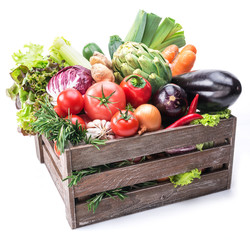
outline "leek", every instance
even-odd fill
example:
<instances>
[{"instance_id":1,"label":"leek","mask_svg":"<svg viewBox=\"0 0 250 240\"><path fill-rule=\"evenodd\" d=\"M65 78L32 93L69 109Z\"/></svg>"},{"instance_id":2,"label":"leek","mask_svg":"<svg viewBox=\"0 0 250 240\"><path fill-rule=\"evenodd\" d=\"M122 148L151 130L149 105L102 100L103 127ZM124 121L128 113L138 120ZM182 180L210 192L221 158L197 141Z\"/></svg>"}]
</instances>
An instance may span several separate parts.
<instances>
[{"instance_id":1,"label":"leek","mask_svg":"<svg viewBox=\"0 0 250 240\"><path fill-rule=\"evenodd\" d=\"M50 49L50 55L53 60L58 63L61 63L63 59L69 66L80 65L88 69L92 68L91 67L91 65L88 60L84 57L72 47L68 41L61 37L62 38L56 38L53 44Z\"/></svg>"},{"instance_id":2,"label":"leek","mask_svg":"<svg viewBox=\"0 0 250 240\"><path fill-rule=\"evenodd\" d=\"M158 16L152 13L148 13L147 16L146 24L143 37L141 42L147 45L148 47L151 44L153 37L154 36L161 21L161 17Z\"/></svg>"},{"instance_id":3,"label":"leek","mask_svg":"<svg viewBox=\"0 0 250 240\"><path fill-rule=\"evenodd\" d=\"M184 33L180 24L175 22L174 18L166 17L161 23L161 17L160 17L153 13L147 13L141 9L137 15L135 20L130 30L125 39L125 41L132 41L140 43L143 43L149 47L149 48L157 50L162 51L168 46L172 44L176 45L180 48L186 44L185 39Z\"/></svg>"},{"instance_id":4,"label":"leek","mask_svg":"<svg viewBox=\"0 0 250 240\"><path fill-rule=\"evenodd\" d=\"M173 44L177 45L180 48L186 45L185 37L184 35L184 31L180 31L182 32L178 32L174 34L164 42L158 45L155 49L160 51L161 52L168 46Z\"/></svg>"},{"instance_id":5,"label":"leek","mask_svg":"<svg viewBox=\"0 0 250 240\"><path fill-rule=\"evenodd\" d=\"M129 41L138 42L138 44L142 40L146 24L147 17L147 13L145 11L141 10L138 11L140 12L138 12L135 20L130 30L125 38L124 42Z\"/></svg>"},{"instance_id":6,"label":"leek","mask_svg":"<svg viewBox=\"0 0 250 240\"><path fill-rule=\"evenodd\" d=\"M176 23L171 31L164 40L165 41L171 37L172 35L181 30L182 30L182 26L178 23Z\"/></svg>"},{"instance_id":7,"label":"leek","mask_svg":"<svg viewBox=\"0 0 250 240\"><path fill-rule=\"evenodd\" d=\"M161 44L171 31L173 28L175 24L172 19L168 18L165 18L158 28L152 41L152 42L149 47L153 49L156 49L157 46Z\"/></svg>"}]
</instances>

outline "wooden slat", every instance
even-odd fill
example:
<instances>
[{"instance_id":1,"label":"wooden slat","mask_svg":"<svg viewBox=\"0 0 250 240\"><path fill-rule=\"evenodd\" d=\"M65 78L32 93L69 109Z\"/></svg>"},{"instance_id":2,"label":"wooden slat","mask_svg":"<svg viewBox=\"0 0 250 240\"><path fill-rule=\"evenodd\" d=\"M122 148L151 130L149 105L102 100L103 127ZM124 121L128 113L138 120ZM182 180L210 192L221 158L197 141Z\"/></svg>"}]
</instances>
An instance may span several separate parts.
<instances>
[{"instance_id":1,"label":"wooden slat","mask_svg":"<svg viewBox=\"0 0 250 240\"><path fill-rule=\"evenodd\" d=\"M76 207L77 223L77 227L79 227L90 224L130 214L157 207L164 205L173 203L212 193L226 189L227 187L228 170L224 170L222 171L216 172L205 175L203 175L201 179L195 181L191 184L186 186L174 188L173 184L171 183L162 184L148 188L139 190L133 192L129 192L126 199L122 201L116 197L115 199L107 198L102 200L94 214L88 211L86 203L77 204Z\"/></svg>"},{"instance_id":2,"label":"wooden slat","mask_svg":"<svg viewBox=\"0 0 250 240\"><path fill-rule=\"evenodd\" d=\"M136 136L127 138L111 140L101 147L100 151L93 146L89 145L81 145L77 146L65 151L71 151L72 161L72 170L78 170L93 166L101 165L142 156L161 152L168 148L187 146L187 143L191 145L215 140L218 138L232 138L232 125L234 120L234 116L228 119L222 120L218 126L214 127L205 127L201 125L186 126L173 129L156 131L158 132L147 133L141 136Z\"/></svg>"},{"instance_id":3,"label":"wooden slat","mask_svg":"<svg viewBox=\"0 0 250 240\"><path fill-rule=\"evenodd\" d=\"M201 152L199 151L177 156L155 160L148 162L142 163L120 168L114 169L91 175L84 177L74 188L75 193L75 197L80 197L121 187L129 186L140 183L153 180L159 179L168 176L172 176L181 173L189 171L195 168L201 169L224 164L229 162L229 158L232 146L228 145L223 146L205 150Z\"/></svg>"},{"instance_id":4,"label":"wooden slat","mask_svg":"<svg viewBox=\"0 0 250 240\"><path fill-rule=\"evenodd\" d=\"M66 217L70 226L72 229L76 228L76 224L75 205L75 200L73 188L68 188L69 180L67 180L63 182L64 190L64 199L65 203ZM71 156L70 152L64 152L61 157L63 169L62 167L62 175L63 179L70 175L72 173Z\"/></svg>"},{"instance_id":5,"label":"wooden slat","mask_svg":"<svg viewBox=\"0 0 250 240\"><path fill-rule=\"evenodd\" d=\"M59 193L63 200L64 202L64 188L62 180L62 176L60 175L59 171L56 166L53 162L53 160L50 154L45 145L43 147L44 162L48 170L55 185Z\"/></svg>"},{"instance_id":6,"label":"wooden slat","mask_svg":"<svg viewBox=\"0 0 250 240\"><path fill-rule=\"evenodd\" d=\"M44 159L42 146L43 144L42 137L37 135L34 136L35 141L36 153L38 159L40 163L44 163Z\"/></svg>"},{"instance_id":7,"label":"wooden slat","mask_svg":"<svg viewBox=\"0 0 250 240\"><path fill-rule=\"evenodd\" d=\"M48 140L48 139L43 136L42 135L42 140L46 146L46 147L48 151L52 157L52 158L54 161L54 162L61 173L62 173L62 162L60 158L58 158L54 151L52 143L49 141Z\"/></svg>"},{"instance_id":8,"label":"wooden slat","mask_svg":"<svg viewBox=\"0 0 250 240\"><path fill-rule=\"evenodd\" d=\"M232 137L230 139L231 150L230 155L230 160L228 166L229 173L228 182L227 188L229 189L231 187L232 175L233 162L234 154L235 139L236 131L236 126L237 120L234 116L233 122L232 133Z\"/></svg>"}]
</instances>

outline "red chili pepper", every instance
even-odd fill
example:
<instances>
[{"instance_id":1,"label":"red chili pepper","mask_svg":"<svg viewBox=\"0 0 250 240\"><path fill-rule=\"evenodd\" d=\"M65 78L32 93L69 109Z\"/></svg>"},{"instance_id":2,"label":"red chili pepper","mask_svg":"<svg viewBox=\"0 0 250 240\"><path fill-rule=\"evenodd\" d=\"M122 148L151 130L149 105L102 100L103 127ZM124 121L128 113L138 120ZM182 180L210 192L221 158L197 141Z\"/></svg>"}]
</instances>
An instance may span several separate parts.
<instances>
[{"instance_id":1,"label":"red chili pepper","mask_svg":"<svg viewBox=\"0 0 250 240\"><path fill-rule=\"evenodd\" d=\"M132 74L124 78L122 82L120 83L120 87L123 89L126 96L127 103L130 103L135 109L139 106L148 102L150 98L152 93L152 89L151 85L146 79L141 76L136 74Z\"/></svg>"},{"instance_id":2,"label":"red chili pepper","mask_svg":"<svg viewBox=\"0 0 250 240\"><path fill-rule=\"evenodd\" d=\"M196 95L192 101L189 107L188 114L196 113L197 106L198 102L199 94L196 94Z\"/></svg>"},{"instance_id":3,"label":"red chili pepper","mask_svg":"<svg viewBox=\"0 0 250 240\"><path fill-rule=\"evenodd\" d=\"M194 120L198 119L202 119L203 118L200 114L194 113L190 114L184 116L176 121L165 129L168 129L173 128L185 125L189 123Z\"/></svg>"}]
</instances>

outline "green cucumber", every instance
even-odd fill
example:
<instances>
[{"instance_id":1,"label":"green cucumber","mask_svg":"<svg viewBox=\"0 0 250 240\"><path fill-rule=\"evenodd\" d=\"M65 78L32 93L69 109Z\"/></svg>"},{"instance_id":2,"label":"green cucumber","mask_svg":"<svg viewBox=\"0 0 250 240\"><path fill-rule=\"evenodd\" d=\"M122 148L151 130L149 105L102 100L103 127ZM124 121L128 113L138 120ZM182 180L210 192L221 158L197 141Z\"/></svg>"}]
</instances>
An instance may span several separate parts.
<instances>
[{"instance_id":1,"label":"green cucumber","mask_svg":"<svg viewBox=\"0 0 250 240\"><path fill-rule=\"evenodd\" d=\"M82 53L84 57L88 60L89 60L92 55L93 57L94 52L96 51L103 54L103 53L99 46L95 43L88 43L88 44L84 46Z\"/></svg>"}]
</instances>

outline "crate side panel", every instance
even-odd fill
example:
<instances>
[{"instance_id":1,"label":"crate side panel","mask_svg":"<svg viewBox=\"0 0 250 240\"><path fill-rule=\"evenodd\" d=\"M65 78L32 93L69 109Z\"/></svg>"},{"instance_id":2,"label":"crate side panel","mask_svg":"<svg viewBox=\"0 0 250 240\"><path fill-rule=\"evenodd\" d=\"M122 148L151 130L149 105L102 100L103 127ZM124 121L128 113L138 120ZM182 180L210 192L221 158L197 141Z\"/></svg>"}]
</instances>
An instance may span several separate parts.
<instances>
[{"instance_id":1,"label":"crate side panel","mask_svg":"<svg viewBox=\"0 0 250 240\"><path fill-rule=\"evenodd\" d=\"M230 145L226 145L224 146L218 147L205 150L200 152L201 151L194 152L172 157L155 160L148 162L142 163L120 168L114 169L91 175L85 177L74 187L75 197L80 197L96 193L114 189L121 187L129 186L137 184L162 178L168 176L172 176L181 173L189 171L195 168L202 169L210 167L224 164L229 162L229 158L231 149Z\"/></svg>"},{"instance_id":2,"label":"crate side panel","mask_svg":"<svg viewBox=\"0 0 250 240\"><path fill-rule=\"evenodd\" d=\"M72 170L78 170L93 166L101 165L124 160L152 154L162 152L167 149L175 147L180 147L187 146L187 143L192 145L209 141L214 141L219 138L230 138L232 135L232 131L233 117L222 121L221 121L219 125L215 127L205 127L201 125L186 126L168 130L162 130L155 132L149 133L139 136L108 141L105 145L100 147L102 150L97 150L94 146L86 145L82 145L71 148L70 150L72 154Z\"/></svg>"},{"instance_id":3,"label":"crate side panel","mask_svg":"<svg viewBox=\"0 0 250 240\"><path fill-rule=\"evenodd\" d=\"M231 187L232 175L233 166L234 152L235 143L236 129L237 119L236 116L233 120L232 137L230 139L231 150L230 155L230 160L228 166L229 171L228 186L226 187L230 188Z\"/></svg>"},{"instance_id":4,"label":"crate side panel","mask_svg":"<svg viewBox=\"0 0 250 240\"><path fill-rule=\"evenodd\" d=\"M42 146L43 144L42 137L37 135L34 136L36 150L36 154L38 159L40 163L44 163L44 159Z\"/></svg>"},{"instance_id":5,"label":"crate side panel","mask_svg":"<svg viewBox=\"0 0 250 240\"><path fill-rule=\"evenodd\" d=\"M162 184L148 188L128 193L128 197L122 201L117 198L113 199L108 198L102 200L95 213L89 212L86 203L76 205L77 223L77 227L79 227L90 224L126 215L161 206L177 202L212 193L223 190L227 189L228 170L224 170L218 172L212 173L202 176L202 178L198 180L194 180L192 184L186 186L174 188L173 184L170 183Z\"/></svg>"},{"instance_id":6,"label":"crate side panel","mask_svg":"<svg viewBox=\"0 0 250 240\"><path fill-rule=\"evenodd\" d=\"M57 164L53 163L53 160L50 154L46 148L45 144L43 147L44 162L48 170L55 185L59 193L63 200L64 202L65 200L65 194L64 187L62 181L62 177L59 173L59 171L60 170L56 169L56 165Z\"/></svg>"},{"instance_id":7,"label":"crate side panel","mask_svg":"<svg viewBox=\"0 0 250 240\"><path fill-rule=\"evenodd\" d=\"M49 152L54 161L54 162L62 175L62 163L61 158L58 158L54 151L53 146L52 144L54 144L48 140L48 139L43 136L42 135L42 140L46 147L48 152Z\"/></svg>"},{"instance_id":8,"label":"crate side panel","mask_svg":"<svg viewBox=\"0 0 250 240\"><path fill-rule=\"evenodd\" d=\"M62 182L65 190L64 193L65 205L66 217L70 226L72 229L76 228L76 224L75 205L75 200L73 188L68 188L69 180L66 180ZM69 151L65 151L62 155L61 157L62 163L62 177L63 179L70 175L71 175L72 171L71 159L71 155Z\"/></svg>"}]
</instances>

